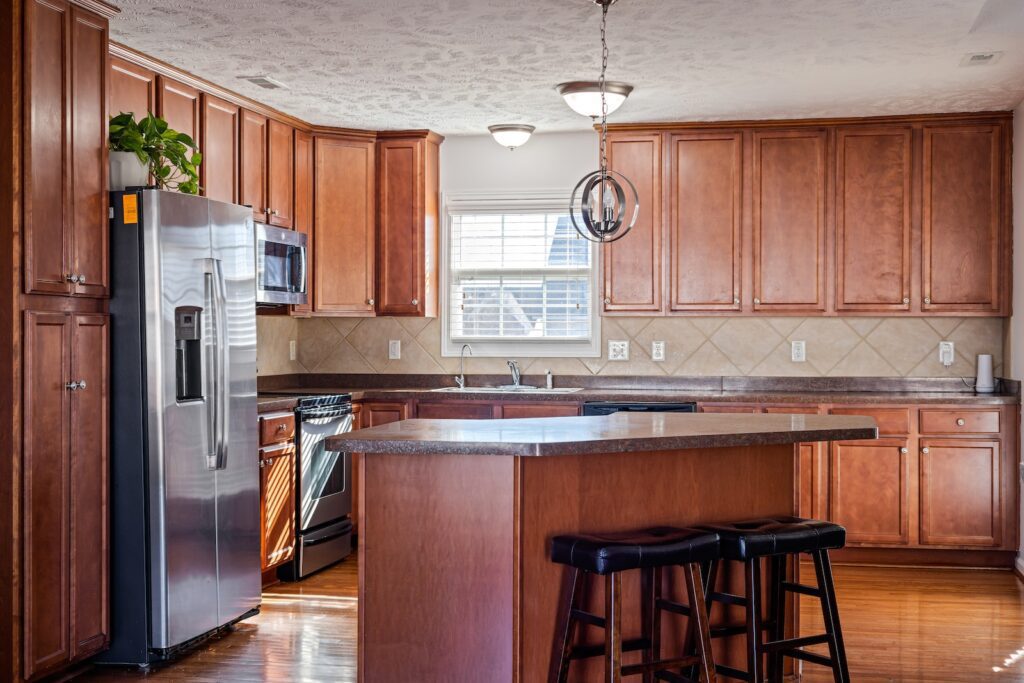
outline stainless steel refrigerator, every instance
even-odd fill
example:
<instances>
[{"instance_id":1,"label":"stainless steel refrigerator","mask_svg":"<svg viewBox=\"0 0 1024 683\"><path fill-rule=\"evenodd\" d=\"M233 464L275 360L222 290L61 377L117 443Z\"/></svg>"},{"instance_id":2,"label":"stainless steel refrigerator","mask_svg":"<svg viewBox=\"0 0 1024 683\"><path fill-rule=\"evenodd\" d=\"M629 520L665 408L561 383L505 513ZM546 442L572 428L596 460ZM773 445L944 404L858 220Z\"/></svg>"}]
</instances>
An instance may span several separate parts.
<instances>
[{"instance_id":1,"label":"stainless steel refrigerator","mask_svg":"<svg viewBox=\"0 0 1024 683\"><path fill-rule=\"evenodd\" d=\"M261 589L258 446L256 440L256 351L254 227L249 208L167 191L143 190L111 193L112 384L111 395L111 648L100 661L145 665L169 657L206 636L259 611Z\"/></svg>"}]
</instances>

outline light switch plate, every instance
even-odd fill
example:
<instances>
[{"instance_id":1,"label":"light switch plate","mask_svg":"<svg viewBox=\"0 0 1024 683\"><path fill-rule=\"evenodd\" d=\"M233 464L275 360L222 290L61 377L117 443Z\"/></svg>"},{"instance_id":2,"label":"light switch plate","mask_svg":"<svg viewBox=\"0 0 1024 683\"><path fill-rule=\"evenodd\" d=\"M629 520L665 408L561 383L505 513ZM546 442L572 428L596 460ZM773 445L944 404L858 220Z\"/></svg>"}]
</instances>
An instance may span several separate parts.
<instances>
[{"instance_id":1,"label":"light switch plate","mask_svg":"<svg viewBox=\"0 0 1024 683\"><path fill-rule=\"evenodd\" d=\"M955 349L954 342L950 341L940 341L939 348L939 362L948 367L954 364L955 357Z\"/></svg>"},{"instance_id":2,"label":"light switch plate","mask_svg":"<svg viewBox=\"0 0 1024 683\"><path fill-rule=\"evenodd\" d=\"M389 340L388 347L388 358L391 360L396 360L401 358L401 340Z\"/></svg>"},{"instance_id":3,"label":"light switch plate","mask_svg":"<svg viewBox=\"0 0 1024 683\"><path fill-rule=\"evenodd\" d=\"M609 340L608 345L608 357L609 361L627 361L629 358L629 340Z\"/></svg>"},{"instance_id":4,"label":"light switch plate","mask_svg":"<svg viewBox=\"0 0 1024 683\"><path fill-rule=\"evenodd\" d=\"M289 340L289 361L297 361L297 344L296 340Z\"/></svg>"},{"instance_id":5,"label":"light switch plate","mask_svg":"<svg viewBox=\"0 0 1024 683\"><path fill-rule=\"evenodd\" d=\"M665 341L653 341L651 347L651 356L653 361L665 361Z\"/></svg>"},{"instance_id":6,"label":"light switch plate","mask_svg":"<svg viewBox=\"0 0 1024 683\"><path fill-rule=\"evenodd\" d=\"M805 341L801 340L791 342L791 358L792 362L806 362L806 346Z\"/></svg>"}]
</instances>

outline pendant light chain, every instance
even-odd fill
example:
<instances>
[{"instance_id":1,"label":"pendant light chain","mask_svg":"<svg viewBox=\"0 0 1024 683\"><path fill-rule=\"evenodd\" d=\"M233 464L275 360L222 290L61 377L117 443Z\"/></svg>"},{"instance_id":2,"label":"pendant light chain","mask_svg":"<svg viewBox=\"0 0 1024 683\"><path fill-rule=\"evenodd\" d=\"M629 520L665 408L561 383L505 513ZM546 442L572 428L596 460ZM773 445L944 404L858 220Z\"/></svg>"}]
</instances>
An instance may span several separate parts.
<instances>
[{"instance_id":1,"label":"pendant light chain","mask_svg":"<svg viewBox=\"0 0 1024 683\"><path fill-rule=\"evenodd\" d=\"M606 145L607 129L606 75L609 53L606 36L607 14L611 2L605 1L602 4L602 16L600 32L602 51L602 62L599 83L601 99L601 118L600 161L602 174L606 174L608 165Z\"/></svg>"}]
</instances>

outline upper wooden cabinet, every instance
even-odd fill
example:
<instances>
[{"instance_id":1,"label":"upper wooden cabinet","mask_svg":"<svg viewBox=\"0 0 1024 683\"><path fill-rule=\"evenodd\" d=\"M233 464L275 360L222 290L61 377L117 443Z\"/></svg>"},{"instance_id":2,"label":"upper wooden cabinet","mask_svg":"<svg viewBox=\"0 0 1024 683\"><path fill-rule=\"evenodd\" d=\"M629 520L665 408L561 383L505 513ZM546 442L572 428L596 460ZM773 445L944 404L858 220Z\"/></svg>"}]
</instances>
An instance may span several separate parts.
<instances>
[{"instance_id":1,"label":"upper wooden cabinet","mask_svg":"<svg viewBox=\"0 0 1024 683\"><path fill-rule=\"evenodd\" d=\"M268 119L264 116L242 109L240 125L239 203L252 206L254 221L266 223L268 219L267 192L267 135Z\"/></svg>"},{"instance_id":2,"label":"upper wooden cabinet","mask_svg":"<svg viewBox=\"0 0 1024 683\"><path fill-rule=\"evenodd\" d=\"M923 131L922 242L923 311L975 311L1008 313L1002 299L1008 297L1010 289L1006 274L1010 252L1004 243L1009 241L1006 213L1007 191L1003 176L1005 165L1005 142L1002 125L944 125L926 126Z\"/></svg>"},{"instance_id":3,"label":"upper wooden cabinet","mask_svg":"<svg viewBox=\"0 0 1024 683\"><path fill-rule=\"evenodd\" d=\"M400 137L385 136L377 144L378 278L378 293L377 310L381 315L437 316L438 296L439 149L442 138L434 133L426 132L415 136L404 134Z\"/></svg>"},{"instance_id":4,"label":"upper wooden cabinet","mask_svg":"<svg viewBox=\"0 0 1024 683\"><path fill-rule=\"evenodd\" d=\"M307 235L307 255L314 254L313 233L314 169L313 139L312 134L296 129L294 139L294 230ZM314 280L312 273L313 261L308 257L307 264L307 272L308 304L291 306L291 314L298 316L308 316L312 311L313 298L312 287Z\"/></svg>"},{"instance_id":5,"label":"upper wooden cabinet","mask_svg":"<svg viewBox=\"0 0 1024 683\"><path fill-rule=\"evenodd\" d=\"M268 222L273 225L286 228L293 228L294 139L293 141L294 129L290 126L271 119L268 127L267 194Z\"/></svg>"},{"instance_id":6,"label":"upper wooden cabinet","mask_svg":"<svg viewBox=\"0 0 1024 683\"><path fill-rule=\"evenodd\" d=\"M912 168L912 131L908 126L875 129L843 128L836 133L836 308L840 311L910 311L912 264L911 254Z\"/></svg>"},{"instance_id":7,"label":"upper wooden cabinet","mask_svg":"<svg viewBox=\"0 0 1024 683\"><path fill-rule=\"evenodd\" d=\"M670 264L670 311L709 310L737 311L741 308L742 246L741 236L743 168L742 163L742 134L736 133L678 134L670 137L670 220L669 224Z\"/></svg>"},{"instance_id":8,"label":"upper wooden cabinet","mask_svg":"<svg viewBox=\"0 0 1024 683\"><path fill-rule=\"evenodd\" d=\"M810 129L794 131L754 131L753 138L752 199L753 241L753 308L758 311L824 311L826 307L826 168L827 136L825 130Z\"/></svg>"},{"instance_id":9,"label":"upper wooden cabinet","mask_svg":"<svg viewBox=\"0 0 1024 683\"><path fill-rule=\"evenodd\" d=\"M640 207L640 213L636 223L629 233L617 241L603 246L603 310L607 312L630 313L654 313L663 311L664 228L662 199L663 175L663 136L659 134L643 134L617 133L609 136L608 153L610 168L626 176L636 186Z\"/></svg>"},{"instance_id":10,"label":"upper wooden cabinet","mask_svg":"<svg viewBox=\"0 0 1024 683\"><path fill-rule=\"evenodd\" d=\"M293 228L294 143L292 127L243 108L241 116L240 149L240 203L252 206L255 221L287 228Z\"/></svg>"},{"instance_id":11,"label":"upper wooden cabinet","mask_svg":"<svg viewBox=\"0 0 1024 683\"><path fill-rule=\"evenodd\" d=\"M26 292L100 297L108 295L107 153L106 148L107 108L107 20L61 0L31 0L25 4L24 115L23 148L23 209L24 287Z\"/></svg>"},{"instance_id":12,"label":"upper wooden cabinet","mask_svg":"<svg viewBox=\"0 0 1024 683\"><path fill-rule=\"evenodd\" d=\"M314 145L315 155L313 257L313 299L314 313L374 316L375 299L374 294L376 241L375 220L375 160L373 139L328 137L316 136Z\"/></svg>"},{"instance_id":13,"label":"upper wooden cabinet","mask_svg":"<svg viewBox=\"0 0 1024 683\"><path fill-rule=\"evenodd\" d=\"M108 101L110 115L114 116L121 113L133 113L137 119L143 119L147 114L156 112L156 76L155 72L118 57L110 56L109 63Z\"/></svg>"},{"instance_id":14,"label":"upper wooden cabinet","mask_svg":"<svg viewBox=\"0 0 1024 683\"><path fill-rule=\"evenodd\" d=\"M240 107L224 100L204 93L202 97L202 131L201 135L203 159L199 169L200 173L200 185L205 196L222 202L237 203L239 190L239 129Z\"/></svg>"},{"instance_id":15,"label":"upper wooden cabinet","mask_svg":"<svg viewBox=\"0 0 1024 683\"><path fill-rule=\"evenodd\" d=\"M199 91L195 88L161 75L157 80L157 114L165 120L170 128L190 136L199 144L200 140L201 112Z\"/></svg>"}]
</instances>

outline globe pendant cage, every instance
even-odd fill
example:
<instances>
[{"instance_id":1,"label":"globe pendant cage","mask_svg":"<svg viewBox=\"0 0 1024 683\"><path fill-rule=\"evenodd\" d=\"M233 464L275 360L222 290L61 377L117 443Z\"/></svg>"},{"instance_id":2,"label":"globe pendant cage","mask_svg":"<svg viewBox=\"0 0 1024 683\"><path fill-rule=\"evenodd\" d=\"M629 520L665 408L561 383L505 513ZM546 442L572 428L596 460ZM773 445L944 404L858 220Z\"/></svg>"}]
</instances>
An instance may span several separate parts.
<instances>
[{"instance_id":1,"label":"globe pendant cage","mask_svg":"<svg viewBox=\"0 0 1024 683\"><path fill-rule=\"evenodd\" d=\"M605 243L613 242L625 236L635 224L639 215L640 205L637 191L633 183L624 175L612 170L599 169L583 177L573 190L569 214L572 225L582 237L592 242Z\"/></svg>"}]
</instances>

